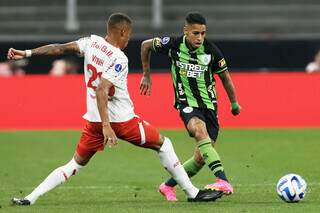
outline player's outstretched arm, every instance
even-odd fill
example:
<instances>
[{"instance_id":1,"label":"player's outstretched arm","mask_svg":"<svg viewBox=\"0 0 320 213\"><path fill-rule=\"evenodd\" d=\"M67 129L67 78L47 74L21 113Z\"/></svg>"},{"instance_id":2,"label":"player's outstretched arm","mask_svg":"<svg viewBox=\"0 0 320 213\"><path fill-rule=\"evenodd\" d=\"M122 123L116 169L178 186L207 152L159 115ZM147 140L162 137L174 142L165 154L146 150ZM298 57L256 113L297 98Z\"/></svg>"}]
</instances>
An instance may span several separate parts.
<instances>
[{"instance_id":1,"label":"player's outstretched arm","mask_svg":"<svg viewBox=\"0 0 320 213\"><path fill-rule=\"evenodd\" d=\"M18 60L26 57L30 57L36 55L50 55L55 56L64 54L69 53L80 53L79 45L75 42L68 42L70 43L60 44L52 44L39 47L34 49L28 50L17 50L11 47L8 51L7 58L10 60Z\"/></svg>"},{"instance_id":2,"label":"player's outstretched arm","mask_svg":"<svg viewBox=\"0 0 320 213\"><path fill-rule=\"evenodd\" d=\"M100 116L102 123L104 138L104 144L105 146L108 142L109 147L111 147L117 144L117 138L115 134L115 133L111 127L109 120L108 109L108 97L109 91L113 84L109 81L107 79L101 78L101 80L96 90L97 104Z\"/></svg>"},{"instance_id":3,"label":"player's outstretched arm","mask_svg":"<svg viewBox=\"0 0 320 213\"><path fill-rule=\"evenodd\" d=\"M145 95L150 95L151 93L151 89L152 83L150 73L150 63L152 43L152 39L150 39L142 42L141 47L141 57L143 73L143 76L140 83L140 94Z\"/></svg>"},{"instance_id":4,"label":"player's outstretched arm","mask_svg":"<svg viewBox=\"0 0 320 213\"><path fill-rule=\"evenodd\" d=\"M237 99L234 85L230 75L228 71L224 71L224 72L218 74L220 79L221 80L225 90L226 90L228 97L231 103L231 111L233 115L237 115L240 114L241 108L241 107L238 103Z\"/></svg>"}]
</instances>

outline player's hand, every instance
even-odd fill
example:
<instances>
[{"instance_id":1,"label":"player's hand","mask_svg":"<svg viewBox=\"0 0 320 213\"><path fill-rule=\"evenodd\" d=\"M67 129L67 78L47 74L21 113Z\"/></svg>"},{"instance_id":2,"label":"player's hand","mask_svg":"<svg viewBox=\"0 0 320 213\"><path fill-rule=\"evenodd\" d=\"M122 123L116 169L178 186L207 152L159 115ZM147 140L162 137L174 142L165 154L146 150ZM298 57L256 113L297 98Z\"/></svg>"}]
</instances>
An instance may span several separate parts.
<instances>
[{"instance_id":1,"label":"player's hand","mask_svg":"<svg viewBox=\"0 0 320 213\"><path fill-rule=\"evenodd\" d=\"M103 128L104 142L104 146L108 144L109 147L111 148L116 145L117 145L117 141L118 141L117 137L115 133L111 127L110 124L104 125L103 123Z\"/></svg>"},{"instance_id":2,"label":"player's hand","mask_svg":"<svg viewBox=\"0 0 320 213\"><path fill-rule=\"evenodd\" d=\"M7 59L10 60L17 60L22 59L26 57L26 52L21 50L17 50L13 48L10 48L8 51L7 55Z\"/></svg>"},{"instance_id":3,"label":"player's hand","mask_svg":"<svg viewBox=\"0 0 320 213\"><path fill-rule=\"evenodd\" d=\"M150 75L146 75L141 79L140 86L140 94L142 95L146 95L150 96L151 92L152 83Z\"/></svg>"},{"instance_id":4,"label":"player's hand","mask_svg":"<svg viewBox=\"0 0 320 213\"><path fill-rule=\"evenodd\" d=\"M241 111L241 106L236 102L234 103L232 103L231 106L231 113L235 116L239 115Z\"/></svg>"}]
</instances>

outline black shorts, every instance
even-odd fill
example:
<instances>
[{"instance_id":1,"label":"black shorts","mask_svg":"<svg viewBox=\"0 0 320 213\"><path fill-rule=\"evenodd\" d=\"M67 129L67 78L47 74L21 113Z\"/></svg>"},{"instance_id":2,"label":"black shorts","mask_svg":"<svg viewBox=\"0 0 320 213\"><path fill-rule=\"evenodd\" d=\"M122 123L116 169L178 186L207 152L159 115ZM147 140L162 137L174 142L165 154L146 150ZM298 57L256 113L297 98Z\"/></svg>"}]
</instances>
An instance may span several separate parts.
<instances>
[{"instance_id":1,"label":"black shorts","mask_svg":"<svg viewBox=\"0 0 320 213\"><path fill-rule=\"evenodd\" d=\"M217 139L219 130L219 125L216 112L215 110L202 108L198 108L187 106L181 106L179 110L180 112L180 116L183 121L186 128L188 123L191 118L196 117L200 119L205 122L208 133L211 139L214 141ZM189 136L193 137L193 135L189 132Z\"/></svg>"}]
</instances>

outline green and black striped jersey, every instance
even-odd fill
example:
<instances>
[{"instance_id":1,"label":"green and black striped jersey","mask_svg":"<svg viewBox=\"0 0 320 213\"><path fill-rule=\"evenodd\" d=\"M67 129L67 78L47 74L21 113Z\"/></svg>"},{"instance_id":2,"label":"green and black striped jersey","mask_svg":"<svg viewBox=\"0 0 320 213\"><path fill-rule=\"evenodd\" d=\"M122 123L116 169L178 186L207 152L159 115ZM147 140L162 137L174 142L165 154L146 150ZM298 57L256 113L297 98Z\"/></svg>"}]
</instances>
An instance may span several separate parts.
<instances>
[{"instance_id":1,"label":"green and black striped jersey","mask_svg":"<svg viewBox=\"0 0 320 213\"><path fill-rule=\"evenodd\" d=\"M202 45L198 48L194 50L190 50L187 46L186 41L184 36L176 38L172 37L163 37L161 38L157 37L153 39L153 50L156 52L165 54L169 56L171 64L171 70L175 95L175 102L174 106L178 108L182 105L201 108L207 108L215 110L215 106L217 101L216 97L215 82L214 74L223 72L228 70L226 62L220 50L216 46L205 39Z\"/></svg>"}]
</instances>

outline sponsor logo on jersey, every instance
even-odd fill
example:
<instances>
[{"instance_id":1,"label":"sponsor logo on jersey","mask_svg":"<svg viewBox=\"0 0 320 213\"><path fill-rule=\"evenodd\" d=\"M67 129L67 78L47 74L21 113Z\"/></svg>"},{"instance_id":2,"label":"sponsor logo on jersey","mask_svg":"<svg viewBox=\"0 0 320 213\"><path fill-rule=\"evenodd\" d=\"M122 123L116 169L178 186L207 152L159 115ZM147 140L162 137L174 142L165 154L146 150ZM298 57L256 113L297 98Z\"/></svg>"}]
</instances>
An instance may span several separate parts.
<instances>
[{"instance_id":1,"label":"sponsor logo on jersey","mask_svg":"<svg viewBox=\"0 0 320 213\"><path fill-rule=\"evenodd\" d=\"M176 61L176 66L180 68L180 74L188 77L197 78L201 76L201 72L202 73L208 70L208 68L209 67L198 64L191 64L178 61Z\"/></svg>"},{"instance_id":2,"label":"sponsor logo on jersey","mask_svg":"<svg viewBox=\"0 0 320 213\"><path fill-rule=\"evenodd\" d=\"M122 69L122 65L120 64L116 64L115 66L115 70L116 72L120 72Z\"/></svg>"},{"instance_id":3,"label":"sponsor logo on jersey","mask_svg":"<svg viewBox=\"0 0 320 213\"><path fill-rule=\"evenodd\" d=\"M183 112L186 113L190 113L194 110L193 109L192 107L185 107L184 109L183 107Z\"/></svg>"},{"instance_id":4,"label":"sponsor logo on jersey","mask_svg":"<svg viewBox=\"0 0 320 213\"><path fill-rule=\"evenodd\" d=\"M225 66L226 64L226 62L224 58L222 59L218 62L219 67L221 68Z\"/></svg>"},{"instance_id":5,"label":"sponsor logo on jersey","mask_svg":"<svg viewBox=\"0 0 320 213\"><path fill-rule=\"evenodd\" d=\"M200 71L193 71L181 69L179 73L180 73L180 75L189 77L193 78L197 78L200 77L202 72Z\"/></svg>"},{"instance_id":6,"label":"sponsor logo on jersey","mask_svg":"<svg viewBox=\"0 0 320 213\"><path fill-rule=\"evenodd\" d=\"M101 51L106 55L109 57L111 57L113 55L113 51L109 49L111 48L109 47L108 47L105 45L99 43L95 41L95 43L94 41L91 45L92 48L95 48Z\"/></svg>"},{"instance_id":7,"label":"sponsor logo on jersey","mask_svg":"<svg viewBox=\"0 0 320 213\"><path fill-rule=\"evenodd\" d=\"M176 66L182 69L193 71L199 71L203 72L208 70L208 67L207 66L203 66L199 64L193 64L177 61L176 62Z\"/></svg>"},{"instance_id":8,"label":"sponsor logo on jersey","mask_svg":"<svg viewBox=\"0 0 320 213\"><path fill-rule=\"evenodd\" d=\"M161 43L164 45L166 44L170 41L170 37L164 37L161 39Z\"/></svg>"}]
</instances>

